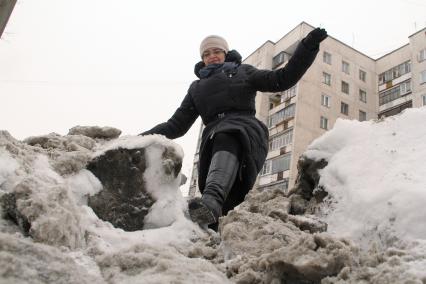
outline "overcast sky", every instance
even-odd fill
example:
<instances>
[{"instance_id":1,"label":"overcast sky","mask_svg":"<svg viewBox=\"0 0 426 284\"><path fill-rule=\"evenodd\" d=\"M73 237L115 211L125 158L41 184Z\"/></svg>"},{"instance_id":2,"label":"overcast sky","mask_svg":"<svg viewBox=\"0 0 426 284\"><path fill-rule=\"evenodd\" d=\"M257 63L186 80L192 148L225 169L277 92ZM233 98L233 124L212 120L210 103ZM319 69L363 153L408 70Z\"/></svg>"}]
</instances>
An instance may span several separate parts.
<instances>
[{"instance_id":1,"label":"overcast sky","mask_svg":"<svg viewBox=\"0 0 426 284\"><path fill-rule=\"evenodd\" d=\"M128 0L18 0L0 43L0 129L6 129L17 139L54 132L65 135L71 127L78 125L112 126L121 129L125 135L134 135L149 129L155 125L168 119L179 105L192 81L196 78L193 72L193 65L199 61L199 43L208 34L219 34L226 38L231 48L239 51L244 58L269 39L275 42L302 21L325 28L330 35L374 58L378 57L407 43L409 35L426 26L426 2L422 0L382 0L378 1L312 0L284 1L265 0L259 1L236 1L224 0L208 1L162 0L150 1ZM183 170L189 176L200 123L198 119L185 137L176 140L184 149L186 155Z\"/></svg>"}]
</instances>

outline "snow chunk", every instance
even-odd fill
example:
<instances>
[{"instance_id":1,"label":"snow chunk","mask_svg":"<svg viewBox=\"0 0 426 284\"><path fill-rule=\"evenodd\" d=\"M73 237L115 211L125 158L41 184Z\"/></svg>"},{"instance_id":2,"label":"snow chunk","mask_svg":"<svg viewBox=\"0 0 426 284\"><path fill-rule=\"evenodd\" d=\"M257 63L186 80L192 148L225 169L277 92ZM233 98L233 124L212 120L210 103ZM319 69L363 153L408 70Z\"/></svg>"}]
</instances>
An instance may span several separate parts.
<instances>
[{"instance_id":1,"label":"snow chunk","mask_svg":"<svg viewBox=\"0 0 426 284\"><path fill-rule=\"evenodd\" d=\"M95 139L105 139L107 140L114 139L120 136L121 132L121 130L111 127L88 126L87 126L75 126L69 130L68 135L82 135Z\"/></svg>"}]
</instances>

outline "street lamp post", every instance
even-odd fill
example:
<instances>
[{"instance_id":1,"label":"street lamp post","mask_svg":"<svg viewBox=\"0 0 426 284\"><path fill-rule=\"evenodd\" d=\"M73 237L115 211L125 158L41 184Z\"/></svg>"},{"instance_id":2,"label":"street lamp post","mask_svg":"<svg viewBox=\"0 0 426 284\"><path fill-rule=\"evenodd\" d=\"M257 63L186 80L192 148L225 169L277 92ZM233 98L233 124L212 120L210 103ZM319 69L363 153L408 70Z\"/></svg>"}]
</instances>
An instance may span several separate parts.
<instances>
[{"instance_id":1,"label":"street lamp post","mask_svg":"<svg viewBox=\"0 0 426 284\"><path fill-rule=\"evenodd\" d=\"M0 0L0 39L2 35L6 25L9 19L13 9L17 1L18 0Z\"/></svg>"}]
</instances>

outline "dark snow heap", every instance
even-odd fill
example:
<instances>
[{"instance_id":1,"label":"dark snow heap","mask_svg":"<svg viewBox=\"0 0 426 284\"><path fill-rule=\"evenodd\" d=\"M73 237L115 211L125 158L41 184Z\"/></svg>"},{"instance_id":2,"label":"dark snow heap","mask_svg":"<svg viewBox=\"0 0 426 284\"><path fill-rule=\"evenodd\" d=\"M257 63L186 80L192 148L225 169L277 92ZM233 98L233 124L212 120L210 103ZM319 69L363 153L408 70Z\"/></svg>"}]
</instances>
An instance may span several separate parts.
<instances>
[{"instance_id":1,"label":"dark snow heap","mask_svg":"<svg viewBox=\"0 0 426 284\"><path fill-rule=\"evenodd\" d=\"M115 227L130 231L142 230L144 227L144 220L155 200L147 190L144 178L144 174L147 167L146 148L141 148L131 149L119 148L110 150L88 162L87 169L90 171L98 178L103 186L102 190L94 196L90 196L88 200L88 204L101 219L112 223ZM164 171L165 175L171 175L176 179L180 172L182 164L182 158L176 154L174 148L164 148L164 150L161 157L163 161Z\"/></svg>"}]
</instances>

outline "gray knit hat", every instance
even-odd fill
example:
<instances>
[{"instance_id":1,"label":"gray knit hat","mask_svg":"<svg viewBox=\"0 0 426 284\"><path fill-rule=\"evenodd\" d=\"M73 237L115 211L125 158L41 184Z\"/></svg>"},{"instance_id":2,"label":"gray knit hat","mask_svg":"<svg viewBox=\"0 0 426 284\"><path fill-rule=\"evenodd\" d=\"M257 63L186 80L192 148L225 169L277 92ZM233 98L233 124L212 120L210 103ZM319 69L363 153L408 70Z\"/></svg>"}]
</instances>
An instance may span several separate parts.
<instances>
[{"instance_id":1,"label":"gray knit hat","mask_svg":"<svg viewBox=\"0 0 426 284\"><path fill-rule=\"evenodd\" d=\"M228 44L225 39L217 35L209 35L201 42L200 47L200 54L201 58L204 52L204 51L210 48L219 48L225 51L226 54L229 50Z\"/></svg>"}]
</instances>

